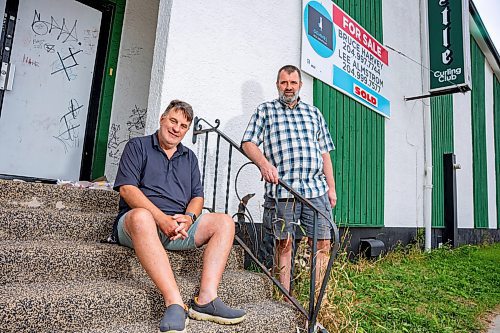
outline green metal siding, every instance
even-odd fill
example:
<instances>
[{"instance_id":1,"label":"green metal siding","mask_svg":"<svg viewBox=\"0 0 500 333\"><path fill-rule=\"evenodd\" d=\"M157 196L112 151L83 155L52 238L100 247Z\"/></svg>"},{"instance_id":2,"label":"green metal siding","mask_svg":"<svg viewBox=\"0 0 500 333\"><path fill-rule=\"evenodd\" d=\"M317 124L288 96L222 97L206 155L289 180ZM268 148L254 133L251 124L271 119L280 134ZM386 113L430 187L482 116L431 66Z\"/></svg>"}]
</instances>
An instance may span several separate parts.
<instances>
[{"instance_id":1,"label":"green metal siding","mask_svg":"<svg viewBox=\"0 0 500 333\"><path fill-rule=\"evenodd\" d=\"M321 109L329 126L336 148L331 155L334 166L338 204L334 211L335 221L341 225L347 226L380 227L384 225L384 194L385 118L320 81L314 79L314 104ZM357 1L353 0L333 1L358 22L377 39L382 42L382 0Z\"/></svg>"},{"instance_id":2,"label":"green metal siding","mask_svg":"<svg viewBox=\"0 0 500 333\"><path fill-rule=\"evenodd\" d=\"M472 128L473 164L473 191L474 213L474 226L477 228L488 228L488 202L487 179L486 135L485 104L485 58L475 40L471 37L471 56L472 92L471 96Z\"/></svg>"},{"instance_id":3,"label":"green metal siding","mask_svg":"<svg viewBox=\"0 0 500 333\"><path fill-rule=\"evenodd\" d=\"M497 77L493 74L494 98L494 129L495 151L496 180L496 194L497 216L497 227L500 228L500 82Z\"/></svg>"},{"instance_id":4,"label":"green metal siding","mask_svg":"<svg viewBox=\"0 0 500 333\"><path fill-rule=\"evenodd\" d=\"M106 62L104 82L101 92L101 100L99 112L95 145L94 146L94 152L92 170L92 180L104 175L106 159L107 146L109 131L112 105L119 52L125 9L126 0L109 0L116 5L113 17L110 40L108 48L108 52Z\"/></svg>"},{"instance_id":5,"label":"green metal siding","mask_svg":"<svg viewBox=\"0 0 500 333\"><path fill-rule=\"evenodd\" d=\"M432 149L432 163L433 167L432 178L433 189L432 194L432 227L444 227L444 199L443 176L443 154L454 152L453 131L453 102L452 95L450 94L431 98L431 117Z\"/></svg>"}]
</instances>

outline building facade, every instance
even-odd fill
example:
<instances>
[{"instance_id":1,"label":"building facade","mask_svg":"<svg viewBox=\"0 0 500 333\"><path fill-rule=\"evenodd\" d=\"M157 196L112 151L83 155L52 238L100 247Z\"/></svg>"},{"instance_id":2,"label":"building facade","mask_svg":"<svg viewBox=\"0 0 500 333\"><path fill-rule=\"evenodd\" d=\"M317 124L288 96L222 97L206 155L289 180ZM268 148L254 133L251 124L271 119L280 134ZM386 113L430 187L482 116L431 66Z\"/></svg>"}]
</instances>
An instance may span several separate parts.
<instances>
[{"instance_id":1,"label":"building facade","mask_svg":"<svg viewBox=\"0 0 500 333\"><path fill-rule=\"evenodd\" d=\"M92 53L91 47L83 48L78 43L104 45L101 50L96 46L94 71L103 73L92 77L91 91L81 96L88 98L88 111L86 132L81 132L79 144L61 144L70 132L57 132L63 118L54 116L55 133L48 136L48 146L59 144L62 165L76 145L81 156L80 169L62 176L92 179L105 175L112 182L125 143L132 137L155 132L162 112L172 99L182 99L192 104L196 115L213 124L218 118L221 130L236 142L240 140L248 121L258 103L276 98L276 72L284 64L300 65L302 52L303 3L297 0L284 5L282 1L209 3L200 1L150 0L116 0L104 1L44 0L28 7L23 0L16 1L2 1L0 5L6 8L6 23L13 12L27 20L17 20L16 31L24 24L29 28L22 47L15 39L11 49L19 48L16 73L43 68L47 44L53 45L63 60L67 49L78 61L79 51ZM436 38L426 33L426 1L403 2L394 0L339 0L334 2L388 50L389 63L383 83L390 105L390 117L386 117L304 72L301 99L322 109L337 149L332 153L339 205L333 210L336 223L349 229L351 247L356 248L361 238L378 238L390 246L400 241L407 243L416 239L427 222L432 224L432 247L449 240L445 216L446 202L443 167L443 154L455 153L456 174L456 242L475 243L500 239L500 136L500 58L472 2L469 3L469 36L471 91L412 99L427 94L428 38ZM256 169L246 166L236 185L243 192L257 194L247 203L255 218L262 213L263 185ZM91 26L77 30L91 19L71 7L57 11L60 3L91 7L103 13L98 37L95 41L83 40ZM46 174L29 171L37 168L37 159L29 161L23 153L22 162L31 166L19 174L16 166L0 164L0 174L52 179L60 177L52 173L49 160ZM78 81L83 74L66 63L58 67L47 61L49 77L69 72L62 80ZM202 159L203 144L188 142L189 133L185 141ZM5 121L8 107L4 102L0 119L0 126L13 126ZM234 194L229 201L230 211L236 211L239 203ZM57 100L58 91L66 91L61 86L53 85L50 95ZM215 157L215 145L209 142L207 159ZM9 145L0 144L2 155L9 156ZM240 167L247 161L243 156L234 156ZM35 49L41 39L45 53ZM208 177L204 188L216 186ZM3 96L5 101L11 92L6 90ZM69 107L66 101L60 105L61 109ZM36 121L43 125L42 115ZM326 6L331 1L318 1ZM108 4L103 10L98 4ZM16 90L17 76L12 91ZM67 27L63 29L63 17Z\"/></svg>"}]
</instances>

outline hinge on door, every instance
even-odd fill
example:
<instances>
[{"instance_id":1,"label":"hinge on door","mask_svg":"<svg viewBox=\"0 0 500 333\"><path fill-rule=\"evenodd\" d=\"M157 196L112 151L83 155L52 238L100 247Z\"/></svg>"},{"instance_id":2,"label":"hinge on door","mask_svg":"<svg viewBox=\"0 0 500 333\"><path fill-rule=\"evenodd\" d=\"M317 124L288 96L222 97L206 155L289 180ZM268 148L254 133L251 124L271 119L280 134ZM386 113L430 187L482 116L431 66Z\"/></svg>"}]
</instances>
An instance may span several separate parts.
<instances>
[{"instance_id":1,"label":"hinge on door","mask_svg":"<svg viewBox=\"0 0 500 333\"><path fill-rule=\"evenodd\" d=\"M3 62L1 63L0 74L0 90L12 90L15 71L15 65L10 63Z\"/></svg>"}]
</instances>

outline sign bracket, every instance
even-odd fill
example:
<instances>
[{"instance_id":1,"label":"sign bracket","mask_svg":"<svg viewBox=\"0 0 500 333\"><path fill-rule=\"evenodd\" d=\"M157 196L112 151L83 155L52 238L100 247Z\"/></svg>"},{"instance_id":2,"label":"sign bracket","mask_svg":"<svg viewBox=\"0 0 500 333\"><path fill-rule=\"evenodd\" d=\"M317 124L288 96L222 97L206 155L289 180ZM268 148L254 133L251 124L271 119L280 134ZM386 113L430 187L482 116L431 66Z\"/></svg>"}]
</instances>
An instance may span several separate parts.
<instances>
[{"instance_id":1,"label":"sign bracket","mask_svg":"<svg viewBox=\"0 0 500 333\"><path fill-rule=\"evenodd\" d=\"M461 93L466 93L466 92L471 90L469 86L467 85L461 85L463 86L458 86L452 89L439 91L434 92L429 94L416 96L408 97L405 96L404 99L405 101L409 101L418 99L422 99L426 98L439 96L448 94Z\"/></svg>"}]
</instances>

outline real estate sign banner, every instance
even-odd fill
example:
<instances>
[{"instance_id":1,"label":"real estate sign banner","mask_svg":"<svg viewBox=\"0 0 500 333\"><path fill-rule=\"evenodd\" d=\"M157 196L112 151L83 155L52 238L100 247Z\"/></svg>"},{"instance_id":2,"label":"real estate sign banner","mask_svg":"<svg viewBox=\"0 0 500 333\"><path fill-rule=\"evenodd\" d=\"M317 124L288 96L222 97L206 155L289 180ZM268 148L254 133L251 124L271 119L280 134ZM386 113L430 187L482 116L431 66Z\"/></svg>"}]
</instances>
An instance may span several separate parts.
<instances>
[{"instance_id":1,"label":"real estate sign banner","mask_svg":"<svg viewBox=\"0 0 500 333\"><path fill-rule=\"evenodd\" d=\"M302 70L354 99L386 117L390 117L390 102L387 97L388 88L385 77L388 70L389 59L387 49L339 7L329 0L303 1L302 57L301 62Z\"/></svg>"},{"instance_id":2,"label":"real estate sign banner","mask_svg":"<svg viewBox=\"0 0 500 333\"><path fill-rule=\"evenodd\" d=\"M470 73L469 28L468 24L469 20L469 0L427 0L428 18L428 31L429 59L430 71L429 89L430 93L450 90L450 92L470 90Z\"/></svg>"}]
</instances>

